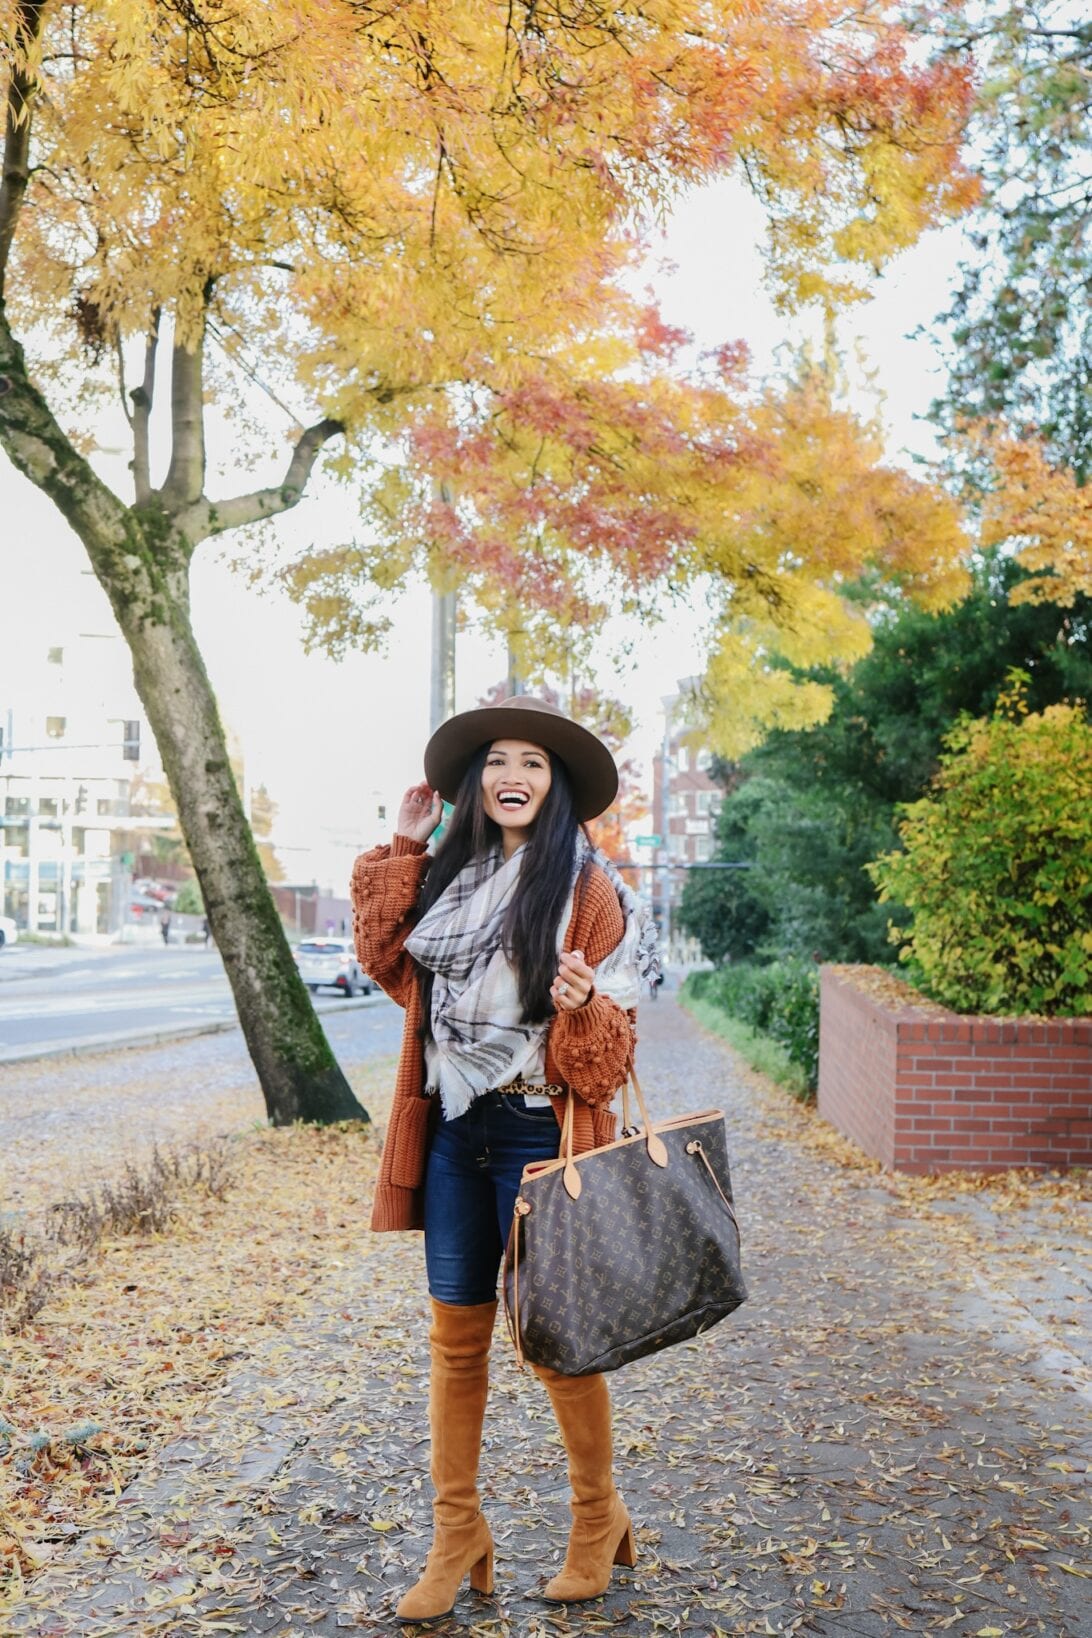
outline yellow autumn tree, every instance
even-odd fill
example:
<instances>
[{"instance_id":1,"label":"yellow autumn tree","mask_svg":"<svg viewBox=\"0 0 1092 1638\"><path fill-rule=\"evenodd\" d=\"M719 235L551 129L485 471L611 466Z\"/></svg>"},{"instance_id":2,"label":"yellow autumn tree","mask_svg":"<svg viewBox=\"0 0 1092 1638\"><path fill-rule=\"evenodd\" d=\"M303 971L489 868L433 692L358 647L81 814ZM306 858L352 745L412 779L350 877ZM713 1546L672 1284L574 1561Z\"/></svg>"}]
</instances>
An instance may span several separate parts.
<instances>
[{"instance_id":1,"label":"yellow autumn tree","mask_svg":"<svg viewBox=\"0 0 1092 1638\"><path fill-rule=\"evenodd\" d=\"M282 883L285 879L285 871L271 839L279 806L271 797L264 784L260 784L252 793L250 807L250 821L266 880L271 883Z\"/></svg>"},{"instance_id":2,"label":"yellow autumn tree","mask_svg":"<svg viewBox=\"0 0 1092 1638\"><path fill-rule=\"evenodd\" d=\"M847 12L831 0L620 0L593 7L481 0L236 0L0 0L5 122L0 208L0 441L14 465L51 497L80 537L132 651L135 673L271 1114L276 1121L360 1113L299 984L233 781L216 706L188 621L191 557L209 538L267 520L298 503L326 446L330 472L360 483L370 523L412 521L420 451L494 408L576 400L605 375L624 404L625 447L594 414L583 442L640 464L645 395L681 417L671 455L690 467L703 418L732 418L676 384L650 325L621 282L678 189L733 169L749 178L769 209L771 269L782 304L852 298L884 260L974 193L957 151L969 93L965 70L907 49L893 6L869 0ZM207 470L206 415L237 407L239 371L307 414L289 425L279 469L257 485L234 476L269 453L269 433L236 420L237 444L223 470ZM674 563L655 531L600 535L573 514L574 539L608 571L664 575ZM107 394L118 398L130 424L132 493L115 494L88 455L87 430ZM483 537L473 563L483 585L521 583L527 534L508 546ZM365 566L382 589L397 582L405 561L396 550ZM550 563L529 573L529 587L552 591ZM162 459L152 433L161 402L168 426Z\"/></svg>"},{"instance_id":3,"label":"yellow autumn tree","mask_svg":"<svg viewBox=\"0 0 1092 1638\"><path fill-rule=\"evenodd\" d=\"M1070 607L1079 595L1092 596L1092 486L1079 484L1071 468L1052 461L1039 440L997 434L978 439L978 451L985 454L992 482L982 502L982 537L984 546L1012 545L1017 560L1029 574L1010 593L1013 602L1051 602Z\"/></svg>"},{"instance_id":4,"label":"yellow autumn tree","mask_svg":"<svg viewBox=\"0 0 1092 1638\"><path fill-rule=\"evenodd\" d=\"M406 440L406 458L392 477L399 496L379 518L371 546L310 551L286 572L289 586L308 606L313 640L338 649L366 639L370 611L361 595L395 565L400 576L441 556L452 583L505 626L522 675L540 685L551 674L590 662L606 615L633 612L652 628L672 599L697 597L709 610L711 637L704 678L694 702L705 744L736 758L772 729L803 727L825 719L833 699L829 685L802 679L797 668L853 663L872 644L868 609L859 596L861 578L875 572L937 610L964 595L966 541L956 507L944 491L885 461L881 432L840 403L838 374L830 365L803 361L795 378L759 391L748 386L745 351L726 347L685 368L678 356L688 338L649 321L631 345L600 343L579 382L545 370L454 415L446 402L422 407Z\"/></svg>"},{"instance_id":5,"label":"yellow autumn tree","mask_svg":"<svg viewBox=\"0 0 1092 1638\"><path fill-rule=\"evenodd\" d=\"M807 668L850 664L868 652L872 641L868 601L861 596L861 578L878 572L887 586L898 584L929 610L948 608L966 594L969 584L965 561L967 542L956 506L942 489L885 460L882 433L835 399L828 370L809 367L784 393L763 392L750 417L752 435L766 453L761 464L741 466L724 499L722 522L705 568L720 592L721 616L698 702L710 746L728 758L738 758L773 730L809 727L826 719L834 702L831 686L800 676Z\"/></svg>"}]
</instances>

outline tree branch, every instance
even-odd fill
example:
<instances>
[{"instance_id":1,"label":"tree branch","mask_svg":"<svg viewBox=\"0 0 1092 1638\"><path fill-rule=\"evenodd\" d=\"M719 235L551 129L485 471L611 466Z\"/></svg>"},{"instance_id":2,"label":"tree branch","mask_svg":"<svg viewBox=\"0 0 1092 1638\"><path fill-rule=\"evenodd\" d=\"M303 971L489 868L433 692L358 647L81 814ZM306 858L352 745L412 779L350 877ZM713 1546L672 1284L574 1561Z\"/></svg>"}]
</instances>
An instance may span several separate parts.
<instances>
[{"instance_id":1,"label":"tree branch","mask_svg":"<svg viewBox=\"0 0 1092 1638\"><path fill-rule=\"evenodd\" d=\"M192 544L230 529L265 519L293 508L301 499L320 451L327 442L344 431L344 425L336 419L327 418L305 430L296 444L286 473L281 484L217 502L202 499L177 515L176 524Z\"/></svg>"},{"instance_id":2,"label":"tree branch","mask_svg":"<svg viewBox=\"0 0 1092 1638\"><path fill-rule=\"evenodd\" d=\"M118 582L139 559L129 557L133 550L127 509L97 475L86 459L80 455L56 420L43 397L27 376L23 354L0 310L0 443L16 468L52 500L73 527L87 549L91 563L103 584Z\"/></svg>"},{"instance_id":3,"label":"tree branch","mask_svg":"<svg viewBox=\"0 0 1092 1638\"><path fill-rule=\"evenodd\" d=\"M157 307L153 313L145 347L144 375L141 384L130 393L133 406L132 420L134 453L133 466L135 501L138 506L146 505L151 496L149 426L154 399L156 360L159 335L160 311Z\"/></svg>"},{"instance_id":4,"label":"tree branch","mask_svg":"<svg viewBox=\"0 0 1092 1638\"><path fill-rule=\"evenodd\" d=\"M159 498L167 512L173 514L198 501L203 491L205 468L203 383L204 339L203 334L191 349L176 341L172 349L171 372L171 458L166 478L159 492Z\"/></svg>"},{"instance_id":5,"label":"tree branch","mask_svg":"<svg viewBox=\"0 0 1092 1638\"><path fill-rule=\"evenodd\" d=\"M127 401L125 386L125 367L124 348L121 335L118 331L114 336L114 351L120 404L131 431L133 428L133 414Z\"/></svg>"},{"instance_id":6,"label":"tree branch","mask_svg":"<svg viewBox=\"0 0 1092 1638\"><path fill-rule=\"evenodd\" d=\"M5 122L2 178L0 182L0 303L4 301L6 275L19 214L29 180L29 153L31 133L31 103L36 87L35 77L18 60L10 75ZM43 22L44 0L23 0L16 13L15 40L21 56L28 58L40 34Z\"/></svg>"}]
</instances>

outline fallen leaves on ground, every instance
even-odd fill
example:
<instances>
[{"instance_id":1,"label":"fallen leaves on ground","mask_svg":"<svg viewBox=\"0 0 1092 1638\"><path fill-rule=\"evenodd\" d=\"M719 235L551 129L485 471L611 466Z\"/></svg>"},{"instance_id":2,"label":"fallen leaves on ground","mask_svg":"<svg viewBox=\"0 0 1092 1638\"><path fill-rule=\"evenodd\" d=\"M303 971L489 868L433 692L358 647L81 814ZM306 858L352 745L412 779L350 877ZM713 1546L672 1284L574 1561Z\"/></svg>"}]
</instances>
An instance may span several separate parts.
<instances>
[{"instance_id":1,"label":"fallen leaves on ground","mask_svg":"<svg viewBox=\"0 0 1092 1638\"><path fill-rule=\"evenodd\" d=\"M107 1514L153 1450L187 1430L197 1409L265 1338L282 1338L307 1318L316 1300L335 1295L339 1279L374 1248L366 1226L378 1150L374 1133L364 1126L333 1128L254 1129L233 1135L230 1148L234 1184L222 1201L195 1191L182 1200L174 1225L160 1235L109 1238L85 1261L59 1253L60 1280L46 1307L24 1331L0 1338L0 1588L18 1593L27 1574L49 1561L54 1549ZM50 1180L65 1173L43 1169L32 1188L23 1177L19 1193L25 1224L42 1230L48 1212ZM388 1100L394 1065L384 1060L357 1078L357 1090L377 1103ZM66 1174L67 1190L91 1185ZM119 1165L119 1132L113 1129L114 1165Z\"/></svg>"},{"instance_id":2,"label":"fallen leaves on ground","mask_svg":"<svg viewBox=\"0 0 1092 1638\"><path fill-rule=\"evenodd\" d=\"M998 1269L1023 1279L1028 1248L1002 1242L1007 1228L1043 1211L1070 1256L1077 1252L1083 1197L1068 1184L1044 1195L1030 1181L1000 1180L962 1192L890 1180L704 1036L665 998L642 1019L641 1069L657 1114L718 1105L726 1108L750 1302L723 1326L613 1376L618 1477L637 1524L638 1568L616 1573L607 1598L572 1610L542 1605L535 1593L565 1551L567 1489L553 1416L532 1373L518 1374L500 1327L482 1467L483 1501L497 1539L497 1596L463 1595L441 1633L554 1638L589 1632L740 1634L1032 1633L1080 1638L1092 1565L1083 1495L1087 1381L1046 1358L1042 1338L1000 1321L977 1285L984 1229L965 1207L996 1225ZM235 1140L240 1185L221 1207L196 1202L164 1240L111 1246L83 1291L71 1291L0 1371L23 1406L16 1430L63 1431L82 1415L104 1429L24 1474L18 1497L24 1595L9 1606L11 1632L45 1638L103 1632L190 1638L208 1632L390 1635L394 1604L428 1545L426 1300L419 1236L369 1236L364 1223L376 1148L358 1132L242 1131ZM377 1114L390 1066L375 1066L354 1083Z\"/></svg>"}]
</instances>

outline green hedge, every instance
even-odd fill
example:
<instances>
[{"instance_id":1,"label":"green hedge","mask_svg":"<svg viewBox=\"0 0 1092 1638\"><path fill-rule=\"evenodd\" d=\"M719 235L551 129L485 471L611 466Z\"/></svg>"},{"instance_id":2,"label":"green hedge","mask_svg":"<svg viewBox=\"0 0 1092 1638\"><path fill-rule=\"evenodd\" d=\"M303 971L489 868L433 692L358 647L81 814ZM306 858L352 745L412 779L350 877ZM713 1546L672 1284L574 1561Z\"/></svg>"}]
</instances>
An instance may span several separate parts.
<instances>
[{"instance_id":1,"label":"green hedge","mask_svg":"<svg viewBox=\"0 0 1092 1638\"><path fill-rule=\"evenodd\" d=\"M948 734L940 769L926 797L902 808L901 852L886 853L869 868L884 901L896 901L913 912L910 927L890 930L915 986L949 1007L965 1013L1079 1015L1092 1011L1092 731L1083 706L1056 704L1037 714L1026 711L1026 678L1015 673L992 718L962 722Z\"/></svg>"},{"instance_id":2,"label":"green hedge","mask_svg":"<svg viewBox=\"0 0 1092 1638\"><path fill-rule=\"evenodd\" d=\"M785 959L761 966L749 963L736 963L716 969L693 973L686 980L683 996L713 1006L750 1027L757 1034L772 1039L784 1049L787 1059L801 1071L809 1091L814 1091L818 1078L819 1004L819 973L814 961Z\"/></svg>"}]
</instances>

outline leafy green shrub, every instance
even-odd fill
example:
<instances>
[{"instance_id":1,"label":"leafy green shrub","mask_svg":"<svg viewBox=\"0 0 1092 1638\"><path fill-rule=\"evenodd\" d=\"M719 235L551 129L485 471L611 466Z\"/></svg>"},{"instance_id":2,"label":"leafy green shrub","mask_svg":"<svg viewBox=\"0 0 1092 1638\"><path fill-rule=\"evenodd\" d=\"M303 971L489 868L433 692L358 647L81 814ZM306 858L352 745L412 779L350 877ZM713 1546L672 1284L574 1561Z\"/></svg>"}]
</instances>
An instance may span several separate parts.
<instances>
[{"instance_id":1,"label":"leafy green shrub","mask_svg":"<svg viewBox=\"0 0 1092 1638\"><path fill-rule=\"evenodd\" d=\"M690 972L684 982L683 991L691 999L703 999L707 997L710 986L717 976L716 972L710 969Z\"/></svg>"},{"instance_id":2,"label":"leafy green shrub","mask_svg":"<svg viewBox=\"0 0 1092 1638\"><path fill-rule=\"evenodd\" d=\"M179 887L172 905L173 910L180 914L204 915L204 907L201 894L196 879L191 879L184 880Z\"/></svg>"},{"instance_id":3,"label":"leafy green shrub","mask_svg":"<svg viewBox=\"0 0 1092 1638\"><path fill-rule=\"evenodd\" d=\"M762 966L749 963L732 964L713 971L691 974L686 983L686 995L715 1007L783 1046L789 1061L801 1070L809 1089L814 1089L818 1076L819 985L817 967L810 961L785 959Z\"/></svg>"},{"instance_id":4,"label":"leafy green shrub","mask_svg":"<svg viewBox=\"0 0 1092 1638\"><path fill-rule=\"evenodd\" d=\"M756 845L754 829L766 808L779 799L779 790L767 779L751 778L727 795L716 819L716 862L751 865L741 869L688 869L677 919L679 927L700 942L704 956L715 963L750 960L770 929L770 914L754 892Z\"/></svg>"},{"instance_id":5,"label":"leafy green shrub","mask_svg":"<svg viewBox=\"0 0 1092 1638\"><path fill-rule=\"evenodd\" d=\"M902 808L902 852L884 854L869 867L884 900L908 905L914 918L910 930L890 929L914 982L933 998L958 1010L991 1013L1083 1014L1092 1011L1092 730L1081 708L1057 704L1029 715L1019 674L992 718L960 723L946 738L947 748L929 796Z\"/></svg>"},{"instance_id":6,"label":"leafy green shrub","mask_svg":"<svg viewBox=\"0 0 1092 1638\"><path fill-rule=\"evenodd\" d=\"M784 1047L769 1036L757 1032L750 1026L707 1000L697 999L684 986L681 998L688 1011L704 1028L726 1040L736 1054L752 1067L802 1101L808 1101L812 1091L801 1068L791 1061Z\"/></svg>"}]
</instances>

